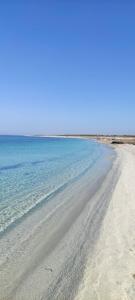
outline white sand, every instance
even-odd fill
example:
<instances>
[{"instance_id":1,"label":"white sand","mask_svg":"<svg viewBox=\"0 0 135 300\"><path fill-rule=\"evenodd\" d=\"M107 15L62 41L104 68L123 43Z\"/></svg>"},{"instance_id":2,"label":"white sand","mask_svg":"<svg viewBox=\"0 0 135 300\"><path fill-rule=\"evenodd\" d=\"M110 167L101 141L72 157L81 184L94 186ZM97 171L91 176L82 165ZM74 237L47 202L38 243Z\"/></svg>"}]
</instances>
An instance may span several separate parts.
<instances>
[{"instance_id":1,"label":"white sand","mask_svg":"<svg viewBox=\"0 0 135 300\"><path fill-rule=\"evenodd\" d=\"M79 291L76 300L128 300L135 300L135 222L135 146L131 145L122 145L116 148L120 162L121 173L115 188L106 216L105 216L99 239L95 249L93 257L89 257L83 279L80 285Z\"/></svg>"}]
</instances>

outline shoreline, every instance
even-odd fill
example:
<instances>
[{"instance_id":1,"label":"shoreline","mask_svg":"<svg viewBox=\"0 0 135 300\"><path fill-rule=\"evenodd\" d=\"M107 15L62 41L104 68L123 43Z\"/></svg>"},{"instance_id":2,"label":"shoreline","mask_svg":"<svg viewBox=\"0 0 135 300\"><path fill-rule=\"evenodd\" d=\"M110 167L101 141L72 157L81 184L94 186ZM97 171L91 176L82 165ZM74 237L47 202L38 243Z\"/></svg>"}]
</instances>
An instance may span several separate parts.
<instances>
[{"instance_id":1,"label":"shoreline","mask_svg":"<svg viewBox=\"0 0 135 300\"><path fill-rule=\"evenodd\" d=\"M91 172L87 174L60 193L55 198L55 207L53 201L49 201L47 205L36 211L11 231L6 234L0 241L1 260L0 261L2 277L0 281L0 300L37 299L43 299L48 300L52 299L63 300L63 296L66 299L74 299L85 270L85 262L89 252L92 254L99 235L100 228L110 201L110 197L106 197L115 184L116 179L113 175L115 171L111 167L103 172L101 177L94 173L95 177L93 179Z\"/></svg>"}]
</instances>

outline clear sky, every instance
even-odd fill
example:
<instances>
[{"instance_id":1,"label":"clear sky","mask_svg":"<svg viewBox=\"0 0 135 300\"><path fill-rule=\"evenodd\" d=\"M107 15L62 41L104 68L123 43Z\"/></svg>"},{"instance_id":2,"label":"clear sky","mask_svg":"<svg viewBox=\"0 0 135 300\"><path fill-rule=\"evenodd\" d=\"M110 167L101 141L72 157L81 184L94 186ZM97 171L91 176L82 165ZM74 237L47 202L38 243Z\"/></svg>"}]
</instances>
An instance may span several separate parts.
<instances>
[{"instance_id":1,"label":"clear sky","mask_svg":"<svg viewBox=\"0 0 135 300\"><path fill-rule=\"evenodd\" d=\"M135 0L129 0L55 0L6 0L0 2L0 134L32 134L77 133L98 133L135 134Z\"/></svg>"}]
</instances>

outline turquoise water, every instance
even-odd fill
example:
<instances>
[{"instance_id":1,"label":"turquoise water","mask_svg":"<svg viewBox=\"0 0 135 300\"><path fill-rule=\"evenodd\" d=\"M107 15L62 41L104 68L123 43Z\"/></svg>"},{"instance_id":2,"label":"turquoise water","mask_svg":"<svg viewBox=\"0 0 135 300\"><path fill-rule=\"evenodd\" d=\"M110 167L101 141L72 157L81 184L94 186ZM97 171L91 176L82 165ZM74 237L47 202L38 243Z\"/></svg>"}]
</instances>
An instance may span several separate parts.
<instances>
[{"instance_id":1,"label":"turquoise water","mask_svg":"<svg viewBox=\"0 0 135 300\"><path fill-rule=\"evenodd\" d=\"M50 195L62 187L66 186L74 180L76 180L90 169L99 161L106 157L111 150L104 146L91 141L79 139L49 138L26 137L12 136L0 136L0 231L4 231L8 226L30 211L36 204L46 199Z\"/></svg>"}]
</instances>

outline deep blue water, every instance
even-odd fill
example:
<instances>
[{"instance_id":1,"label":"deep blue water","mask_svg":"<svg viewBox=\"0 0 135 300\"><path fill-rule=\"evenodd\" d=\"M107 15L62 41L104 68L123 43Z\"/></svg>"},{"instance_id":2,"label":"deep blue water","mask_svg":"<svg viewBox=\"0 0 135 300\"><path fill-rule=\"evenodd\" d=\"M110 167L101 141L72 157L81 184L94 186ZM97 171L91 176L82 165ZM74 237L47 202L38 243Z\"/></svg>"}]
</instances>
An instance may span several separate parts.
<instances>
[{"instance_id":1,"label":"deep blue water","mask_svg":"<svg viewBox=\"0 0 135 300\"><path fill-rule=\"evenodd\" d=\"M106 147L97 143L88 140L76 139L27 137L11 136L0 136L0 231L2 231L26 213L33 207L52 193L56 191L61 187L70 183L81 176L96 164L100 160L107 155L110 150Z\"/></svg>"}]
</instances>

